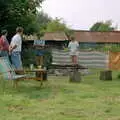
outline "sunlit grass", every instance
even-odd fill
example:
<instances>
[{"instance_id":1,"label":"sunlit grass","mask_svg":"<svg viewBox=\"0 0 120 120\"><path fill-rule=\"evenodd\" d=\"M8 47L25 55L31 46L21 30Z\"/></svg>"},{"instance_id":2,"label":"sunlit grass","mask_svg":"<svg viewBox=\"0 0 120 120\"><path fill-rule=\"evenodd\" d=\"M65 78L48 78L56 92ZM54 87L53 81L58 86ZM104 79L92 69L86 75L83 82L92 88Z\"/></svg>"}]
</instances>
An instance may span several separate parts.
<instances>
[{"instance_id":1,"label":"sunlit grass","mask_svg":"<svg viewBox=\"0 0 120 120\"><path fill-rule=\"evenodd\" d=\"M92 70L90 75L82 76L82 80L81 83L71 83L69 82L69 78L64 76L52 76L48 77L48 81L44 83L43 87L41 89L39 82L35 81L21 81L18 88L14 89L6 80L5 85L5 90L1 89L0 94L0 120L119 120L120 118L120 81L117 77L117 76L119 72L114 71L113 74L113 80L111 81L103 81L99 80L99 70Z\"/></svg>"}]
</instances>

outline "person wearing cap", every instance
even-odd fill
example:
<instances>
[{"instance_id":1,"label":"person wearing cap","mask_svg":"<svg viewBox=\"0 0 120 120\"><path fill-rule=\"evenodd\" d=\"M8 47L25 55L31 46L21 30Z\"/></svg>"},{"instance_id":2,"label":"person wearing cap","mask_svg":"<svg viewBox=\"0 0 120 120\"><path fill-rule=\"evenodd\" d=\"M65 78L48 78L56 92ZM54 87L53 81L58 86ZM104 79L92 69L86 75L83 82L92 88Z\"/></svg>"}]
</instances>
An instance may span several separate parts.
<instances>
[{"instance_id":1,"label":"person wearing cap","mask_svg":"<svg viewBox=\"0 0 120 120\"><path fill-rule=\"evenodd\" d=\"M8 31L7 30L3 30L1 31L0 44L0 56L2 57L7 56L8 58L9 45L7 38Z\"/></svg>"}]
</instances>

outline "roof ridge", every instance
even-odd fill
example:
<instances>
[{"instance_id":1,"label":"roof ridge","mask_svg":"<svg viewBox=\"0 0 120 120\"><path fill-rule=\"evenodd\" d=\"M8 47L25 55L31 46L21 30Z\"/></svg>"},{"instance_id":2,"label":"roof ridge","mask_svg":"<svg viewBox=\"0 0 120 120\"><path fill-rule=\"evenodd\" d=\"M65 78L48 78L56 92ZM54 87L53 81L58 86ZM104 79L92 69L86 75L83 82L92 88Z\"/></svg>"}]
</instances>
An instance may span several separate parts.
<instances>
[{"instance_id":1,"label":"roof ridge","mask_svg":"<svg viewBox=\"0 0 120 120\"><path fill-rule=\"evenodd\" d=\"M96 31L84 30L73 30L73 32L92 32L90 33L94 32L97 33L97 32L101 33L105 33L114 32L112 33L117 32L119 33L120 31Z\"/></svg>"}]
</instances>

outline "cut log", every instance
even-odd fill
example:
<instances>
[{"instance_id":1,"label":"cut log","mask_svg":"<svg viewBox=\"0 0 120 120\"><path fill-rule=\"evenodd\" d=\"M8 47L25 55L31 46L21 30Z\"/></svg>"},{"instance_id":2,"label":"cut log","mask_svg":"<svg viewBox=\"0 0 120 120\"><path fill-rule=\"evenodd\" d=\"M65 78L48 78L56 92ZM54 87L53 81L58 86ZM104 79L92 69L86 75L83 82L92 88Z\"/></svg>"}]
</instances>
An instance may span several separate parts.
<instances>
[{"instance_id":1,"label":"cut log","mask_svg":"<svg viewBox=\"0 0 120 120\"><path fill-rule=\"evenodd\" d=\"M104 71L100 71L100 80L112 80L112 71L110 70L106 70Z\"/></svg>"},{"instance_id":2,"label":"cut log","mask_svg":"<svg viewBox=\"0 0 120 120\"><path fill-rule=\"evenodd\" d=\"M81 80L81 74L82 73L78 72L78 70L74 70L73 72L70 72L69 79L70 82L80 82Z\"/></svg>"}]
</instances>

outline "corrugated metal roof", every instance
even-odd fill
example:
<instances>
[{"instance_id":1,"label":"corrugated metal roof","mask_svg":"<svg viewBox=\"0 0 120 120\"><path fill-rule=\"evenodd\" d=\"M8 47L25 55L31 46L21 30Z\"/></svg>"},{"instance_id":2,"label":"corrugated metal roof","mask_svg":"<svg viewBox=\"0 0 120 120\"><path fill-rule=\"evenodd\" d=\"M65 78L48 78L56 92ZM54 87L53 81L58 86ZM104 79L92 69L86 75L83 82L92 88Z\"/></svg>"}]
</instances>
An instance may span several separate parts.
<instances>
[{"instance_id":1,"label":"corrugated metal roof","mask_svg":"<svg viewBox=\"0 0 120 120\"><path fill-rule=\"evenodd\" d=\"M75 39L79 42L92 42L107 43L120 43L120 31L106 32L98 32L84 31L74 31L74 33Z\"/></svg>"},{"instance_id":2,"label":"corrugated metal roof","mask_svg":"<svg viewBox=\"0 0 120 120\"><path fill-rule=\"evenodd\" d=\"M68 39L64 32L46 32L43 37L40 38L43 40L50 40L59 41L63 41L68 40Z\"/></svg>"},{"instance_id":3,"label":"corrugated metal roof","mask_svg":"<svg viewBox=\"0 0 120 120\"><path fill-rule=\"evenodd\" d=\"M104 32L94 32L88 31L74 30L74 34L75 38L78 42L89 42L93 43L91 42L104 43L120 43L120 31ZM65 33L63 32L46 32L43 37L39 38L42 40L46 40L50 41L48 40L59 41L63 41L68 40L68 39ZM38 39L37 36L33 35L34 36L30 35L32 36L25 36L25 39L28 40L36 40Z\"/></svg>"}]
</instances>

